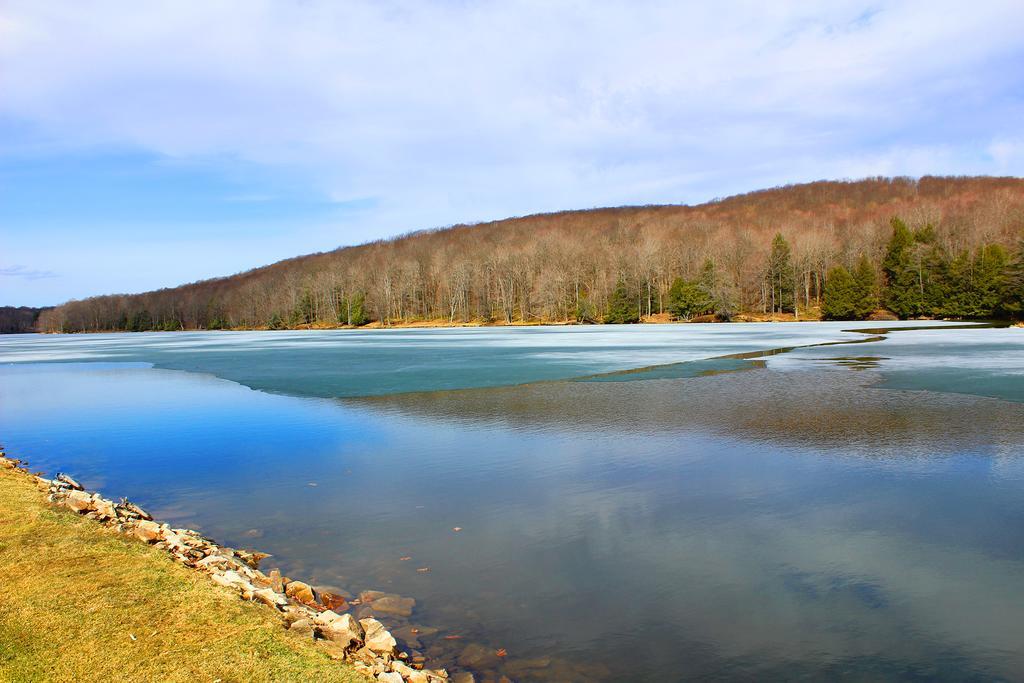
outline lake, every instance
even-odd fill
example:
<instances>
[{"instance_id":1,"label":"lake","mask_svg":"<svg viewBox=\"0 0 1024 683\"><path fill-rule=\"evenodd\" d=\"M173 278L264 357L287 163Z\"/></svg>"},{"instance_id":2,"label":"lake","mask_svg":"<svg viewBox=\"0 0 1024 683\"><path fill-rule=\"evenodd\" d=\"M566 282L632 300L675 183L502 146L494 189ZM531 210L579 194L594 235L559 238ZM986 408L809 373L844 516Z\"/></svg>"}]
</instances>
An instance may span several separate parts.
<instances>
[{"instance_id":1,"label":"lake","mask_svg":"<svg viewBox=\"0 0 1024 683\"><path fill-rule=\"evenodd\" d=\"M412 617L381 616L410 646L450 669L471 668L488 681L504 674L517 681L829 679L833 680L1019 680L1024 664L1024 406L1024 331L897 322L908 330L878 333L879 323L768 324L0 336L0 442L39 471L65 471L109 497L127 496L171 524L199 529L219 542L273 553L262 567L355 593L373 588L417 599Z\"/></svg>"}]
</instances>

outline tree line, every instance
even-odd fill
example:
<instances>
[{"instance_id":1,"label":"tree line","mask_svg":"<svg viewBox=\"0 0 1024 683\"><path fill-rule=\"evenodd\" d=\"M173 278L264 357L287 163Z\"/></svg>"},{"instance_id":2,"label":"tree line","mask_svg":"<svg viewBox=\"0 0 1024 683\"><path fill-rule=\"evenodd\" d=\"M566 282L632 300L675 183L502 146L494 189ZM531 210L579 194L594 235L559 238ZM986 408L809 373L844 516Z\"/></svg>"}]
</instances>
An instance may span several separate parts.
<instances>
[{"instance_id":1,"label":"tree line","mask_svg":"<svg viewBox=\"0 0 1024 683\"><path fill-rule=\"evenodd\" d=\"M0 334L27 333L37 331L37 322L42 312L47 309L42 308L28 307L0 306Z\"/></svg>"},{"instance_id":2,"label":"tree line","mask_svg":"<svg viewBox=\"0 0 1024 683\"><path fill-rule=\"evenodd\" d=\"M1020 240L1024 232L1024 180L1015 178L947 178L925 177L814 182L751 193L694 206L645 206L561 212L411 233L397 238L290 259L245 273L137 295L110 295L68 302L40 316L40 328L49 331L224 329L388 325L417 321L506 323L553 322L632 322L654 316L731 319L743 314L790 314L800 317L861 318L883 306L901 317L935 316L958 317L1020 316Z\"/></svg>"}]
</instances>

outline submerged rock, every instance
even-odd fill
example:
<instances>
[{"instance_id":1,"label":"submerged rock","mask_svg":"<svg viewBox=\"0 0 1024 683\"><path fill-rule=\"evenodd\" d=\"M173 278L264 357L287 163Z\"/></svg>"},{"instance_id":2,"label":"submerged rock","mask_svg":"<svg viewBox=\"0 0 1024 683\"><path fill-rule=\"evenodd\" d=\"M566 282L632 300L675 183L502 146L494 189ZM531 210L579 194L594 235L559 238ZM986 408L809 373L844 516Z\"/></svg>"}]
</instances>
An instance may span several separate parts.
<instances>
[{"instance_id":1,"label":"submerged rock","mask_svg":"<svg viewBox=\"0 0 1024 683\"><path fill-rule=\"evenodd\" d=\"M375 612L395 615L405 617L411 616L414 607L416 603L415 599L388 594L380 597L372 601L372 608Z\"/></svg>"},{"instance_id":2,"label":"submerged rock","mask_svg":"<svg viewBox=\"0 0 1024 683\"><path fill-rule=\"evenodd\" d=\"M457 660L460 666L479 671L496 668L500 663L500 659L495 651L480 644L472 643L465 647L458 657Z\"/></svg>"}]
</instances>

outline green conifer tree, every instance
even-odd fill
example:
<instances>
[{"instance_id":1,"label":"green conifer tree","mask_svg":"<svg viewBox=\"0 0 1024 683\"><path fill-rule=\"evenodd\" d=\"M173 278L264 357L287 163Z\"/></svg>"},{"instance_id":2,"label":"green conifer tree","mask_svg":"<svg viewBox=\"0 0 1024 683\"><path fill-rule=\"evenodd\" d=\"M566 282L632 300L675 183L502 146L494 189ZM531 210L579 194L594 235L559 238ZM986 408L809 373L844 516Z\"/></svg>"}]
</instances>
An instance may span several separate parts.
<instances>
[{"instance_id":1,"label":"green conifer tree","mask_svg":"<svg viewBox=\"0 0 1024 683\"><path fill-rule=\"evenodd\" d=\"M620 324L635 323L639 321L639 315L635 299L628 290L624 280L619 279L609 301L608 312L605 318L606 323Z\"/></svg>"},{"instance_id":2,"label":"green conifer tree","mask_svg":"<svg viewBox=\"0 0 1024 683\"><path fill-rule=\"evenodd\" d=\"M893 232L882 265L886 288L885 304L890 310L901 318L905 318L920 314L922 310L922 298L919 280L912 261L912 250L914 246L914 236L903 221L895 217L891 221Z\"/></svg>"},{"instance_id":3,"label":"green conifer tree","mask_svg":"<svg viewBox=\"0 0 1024 683\"><path fill-rule=\"evenodd\" d=\"M1014 258L1008 267L1004 287L1001 306L1001 313L1014 318L1024 317L1024 236L1018 242Z\"/></svg>"},{"instance_id":4,"label":"green conifer tree","mask_svg":"<svg viewBox=\"0 0 1024 683\"><path fill-rule=\"evenodd\" d=\"M712 310L713 304L708 294L699 282L692 281L676 278L669 289L668 298L668 308L671 315L677 319L688 320L695 316L705 314Z\"/></svg>"},{"instance_id":5,"label":"green conifer tree","mask_svg":"<svg viewBox=\"0 0 1024 683\"><path fill-rule=\"evenodd\" d=\"M875 268L865 254L861 256L852 275L854 285L852 305L852 317L856 319L866 319L878 306L876 273Z\"/></svg>"},{"instance_id":6,"label":"green conifer tree","mask_svg":"<svg viewBox=\"0 0 1024 683\"><path fill-rule=\"evenodd\" d=\"M847 320L856 317L857 284L854 278L844 266L838 265L829 270L826 276L822 309L822 317L829 320Z\"/></svg>"}]
</instances>

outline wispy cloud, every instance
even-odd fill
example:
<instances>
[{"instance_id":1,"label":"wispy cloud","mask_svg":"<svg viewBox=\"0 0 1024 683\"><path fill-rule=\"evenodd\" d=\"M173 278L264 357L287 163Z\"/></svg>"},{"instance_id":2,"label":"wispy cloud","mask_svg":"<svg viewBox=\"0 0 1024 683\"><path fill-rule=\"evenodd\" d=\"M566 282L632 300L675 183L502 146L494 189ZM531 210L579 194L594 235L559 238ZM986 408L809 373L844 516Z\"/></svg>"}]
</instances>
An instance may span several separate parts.
<instances>
[{"instance_id":1,"label":"wispy cloud","mask_svg":"<svg viewBox=\"0 0 1024 683\"><path fill-rule=\"evenodd\" d=\"M31 281L47 279L59 277L57 273L50 271L32 269L19 265L12 265L14 266L0 267L0 276L18 278Z\"/></svg>"},{"instance_id":2,"label":"wispy cloud","mask_svg":"<svg viewBox=\"0 0 1024 683\"><path fill-rule=\"evenodd\" d=\"M307 185L327 200L373 197L371 206L339 216L335 243L354 242L423 227L564 208L634 203L696 201L779 183L879 174L962 173L1024 174L1024 156L1017 151L1024 108L1024 17L1019 0L908 0L893 2L863 0L689 3L661 0L454 2L443 1L225 0L208 4L158 0L134 9L116 0L6 0L0 13L0 121L15 122L18 153L129 147L168 158L250 165L292 187ZM237 205L255 201L270 184L233 196ZM333 247L296 240L296 249Z\"/></svg>"}]
</instances>

